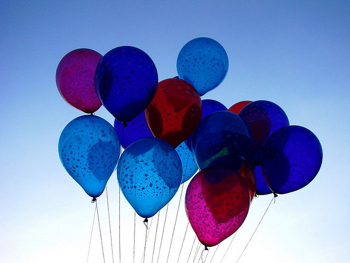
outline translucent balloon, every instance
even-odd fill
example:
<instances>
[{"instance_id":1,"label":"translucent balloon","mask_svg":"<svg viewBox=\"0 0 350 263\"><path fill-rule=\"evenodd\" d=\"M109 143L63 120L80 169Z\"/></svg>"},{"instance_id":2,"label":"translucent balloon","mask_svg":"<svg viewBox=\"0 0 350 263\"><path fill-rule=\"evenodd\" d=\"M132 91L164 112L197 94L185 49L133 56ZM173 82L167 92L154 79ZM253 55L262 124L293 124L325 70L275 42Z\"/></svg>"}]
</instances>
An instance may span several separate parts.
<instances>
[{"instance_id":1,"label":"translucent balloon","mask_svg":"<svg viewBox=\"0 0 350 263\"><path fill-rule=\"evenodd\" d=\"M215 246L235 232L243 223L247 215L250 204L250 198L248 186L243 177L237 172L219 168L213 169L209 168L201 171L191 181L187 189L185 200L185 206L187 215L191 225L201 243L206 246Z\"/></svg>"},{"instance_id":2,"label":"translucent balloon","mask_svg":"<svg viewBox=\"0 0 350 263\"><path fill-rule=\"evenodd\" d=\"M95 79L96 83L96 91L102 103L109 112L119 121L125 123L130 121L144 111L153 98L157 88L158 78L157 70L151 58L143 51L137 48L129 46L124 46L113 49L104 55L97 67Z\"/></svg>"},{"instance_id":3,"label":"translucent balloon","mask_svg":"<svg viewBox=\"0 0 350 263\"><path fill-rule=\"evenodd\" d=\"M248 185L249 188L250 198L252 200L256 192L256 180L254 172L251 166L247 163L245 163L238 171L246 181Z\"/></svg>"},{"instance_id":4,"label":"translucent balloon","mask_svg":"<svg viewBox=\"0 0 350 263\"><path fill-rule=\"evenodd\" d=\"M154 138L143 138L131 144L122 154L117 169L119 186L125 197L134 209L141 217L148 218L154 215L171 200L176 193L180 185L182 177L182 169L180 157L172 146L160 139Z\"/></svg>"},{"instance_id":5,"label":"translucent balloon","mask_svg":"<svg viewBox=\"0 0 350 263\"><path fill-rule=\"evenodd\" d=\"M90 197L97 197L102 194L109 179L116 167L120 153L120 145L117 135L112 126L108 122L101 118L93 115L85 115L72 120L64 129L59 140L59 156L64 167L71 176L85 191Z\"/></svg>"},{"instance_id":6,"label":"translucent balloon","mask_svg":"<svg viewBox=\"0 0 350 263\"><path fill-rule=\"evenodd\" d=\"M318 173L321 166L323 156L321 144L316 136L309 130L300 126L294 125L282 128L275 132L267 141L263 150L262 164L264 175L269 186L275 193L283 194L292 192L301 189L310 183Z\"/></svg>"},{"instance_id":7,"label":"translucent balloon","mask_svg":"<svg viewBox=\"0 0 350 263\"><path fill-rule=\"evenodd\" d=\"M131 121L126 125L116 119L115 119L114 123L114 127L118 135L120 142L123 147L124 148L128 147L130 144L140 139L148 137L154 137L149 128L146 121L145 116L143 111L141 114L140 114Z\"/></svg>"},{"instance_id":8,"label":"translucent balloon","mask_svg":"<svg viewBox=\"0 0 350 263\"><path fill-rule=\"evenodd\" d=\"M92 113L98 110L102 106L95 89L95 82L94 80L96 68L102 56L102 55L95 51L90 49L77 49L70 52L63 57L58 66L56 72L56 83L61 96L72 106L86 113Z\"/></svg>"},{"instance_id":9,"label":"translucent balloon","mask_svg":"<svg viewBox=\"0 0 350 263\"><path fill-rule=\"evenodd\" d=\"M259 195L265 195L273 193L266 181L263 173L261 165L258 165L254 167L254 172L256 180L256 194Z\"/></svg>"},{"instance_id":10,"label":"translucent balloon","mask_svg":"<svg viewBox=\"0 0 350 263\"><path fill-rule=\"evenodd\" d=\"M276 131L281 128L289 125L289 121L287 116L283 110L276 104L272 102L268 101L261 100L252 102L245 106L239 113L239 115L244 121L248 126L251 133L252 141L252 149L248 161L251 165L261 165L261 156L262 148L269 136Z\"/></svg>"},{"instance_id":11,"label":"translucent balloon","mask_svg":"<svg viewBox=\"0 0 350 263\"><path fill-rule=\"evenodd\" d=\"M186 81L174 78L172 78L161 81L158 85L157 91L154 98L145 111L146 120L150 129L155 137L165 140L175 148L192 134L196 128L200 120L202 112L202 104L201 99L196 90L188 83Z\"/></svg>"},{"instance_id":12,"label":"translucent balloon","mask_svg":"<svg viewBox=\"0 0 350 263\"><path fill-rule=\"evenodd\" d=\"M192 143L192 150L194 154L196 162L201 170L207 168L222 167L237 171L246 162L246 158L250 152L251 146L251 137L247 126L239 116L229 111L218 111L209 115L202 120L193 134Z\"/></svg>"},{"instance_id":13,"label":"translucent balloon","mask_svg":"<svg viewBox=\"0 0 350 263\"><path fill-rule=\"evenodd\" d=\"M202 101L202 114L201 119L205 118L207 116L212 113L219 111L224 111L228 109L221 103L215 100L209 99L205 99L203 100ZM188 147L191 149L191 147L192 133L191 136L185 141Z\"/></svg>"},{"instance_id":14,"label":"translucent balloon","mask_svg":"<svg viewBox=\"0 0 350 263\"><path fill-rule=\"evenodd\" d=\"M244 107L252 102L253 101L241 101L231 106L228 110L231 112L236 113L234 114L239 114L239 113Z\"/></svg>"},{"instance_id":15,"label":"translucent balloon","mask_svg":"<svg viewBox=\"0 0 350 263\"><path fill-rule=\"evenodd\" d=\"M185 142L183 142L175 149L179 155L182 165L182 178L181 183L183 183L190 179L197 171L198 167L194 159L193 153L192 153L188 147Z\"/></svg>"},{"instance_id":16,"label":"translucent balloon","mask_svg":"<svg viewBox=\"0 0 350 263\"><path fill-rule=\"evenodd\" d=\"M227 53L221 44L211 38L201 37L189 41L181 50L177 59L177 71L180 78L190 83L198 92L201 96L218 86L223 81L228 71L228 65L229 65Z\"/></svg>"}]
</instances>

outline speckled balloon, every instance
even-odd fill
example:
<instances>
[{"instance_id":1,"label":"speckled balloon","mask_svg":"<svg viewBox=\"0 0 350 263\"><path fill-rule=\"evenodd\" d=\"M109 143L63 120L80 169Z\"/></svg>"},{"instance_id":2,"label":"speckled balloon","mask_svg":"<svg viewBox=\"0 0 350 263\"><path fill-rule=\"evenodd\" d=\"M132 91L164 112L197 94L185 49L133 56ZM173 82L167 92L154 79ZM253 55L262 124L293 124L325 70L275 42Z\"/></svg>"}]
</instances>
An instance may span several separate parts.
<instances>
[{"instance_id":1,"label":"speckled balloon","mask_svg":"<svg viewBox=\"0 0 350 263\"><path fill-rule=\"evenodd\" d=\"M130 144L140 139L148 137L154 137L148 126L146 121L144 112L141 112L139 115L125 125L121 122L116 119L115 119L114 123L114 127L118 135L121 144L123 148L127 148Z\"/></svg>"},{"instance_id":2,"label":"speckled balloon","mask_svg":"<svg viewBox=\"0 0 350 263\"><path fill-rule=\"evenodd\" d=\"M200 96L194 88L186 81L174 78L171 78L161 81L158 85L156 93L153 99L145 111L146 120L150 129L155 137L165 140L175 148L192 134L196 128L201 118L202 110L202 104Z\"/></svg>"},{"instance_id":3,"label":"speckled balloon","mask_svg":"<svg viewBox=\"0 0 350 263\"><path fill-rule=\"evenodd\" d=\"M72 120L63 130L59 140L59 156L64 167L71 176L85 191L90 197L97 197L102 194L109 179L116 167L120 153L120 144L116 133L113 127L108 122L101 118L93 115L85 115Z\"/></svg>"},{"instance_id":4,"label":"speckled balloon","mask_svg":"<svg viewBox=\"0 0 350 263\"><path fill-rule=\"evenodd\" d=\"M180 78L190 83L198 92L201 96L218 86L227 75L229 63L227 53L221 44L211 38L201 37L189 41L181 50L177 59L177 71Z\"/></svg>"},{"instance_id":5,"label":"speckled balloon","mask_svg":"<svg viewBox=\"0 0 350 263\"><path fill-rule=\"evenodd\" d=\"M248 186L246 182L238 172L219 168L213 169L208 169L200 171L191 181L187 189L185 200L185 206L187 215L191 225L201 243L206 246L215 246L235 232L243 223L247 215L250 204L250 198Z\"/></svg>"},{"instance_id":6,"label":"speckled balloon","mask_svg":"<svg viewBox=\"0 0 350 263\"><path fill-rule=\"evenodd\" d=\"M134 209L141 217L148 218L153 216L171 200L176 193L180 185L182 177L182 169L180 157L172 146L160 139L154 138L143 138L133 143L122 153L117 170L119 186L125 197Z\"/></svg>"},{"instance_id":7,"label":"speckled balloon","mask_svg":"<svg viewBox=\"0 0 350 263\"><path fill-rule=\"evenodd\" d=\"M119 121L125 123L131 121L143 111L144 111L153 98L157 88L158 78L157 70L151 58L143 51L137 48L129 46L124 46L113 49L104 55L97 67L95 80L97 93L101 101L107 110Z\"/></svg>"},{"instance_id":8,"label":"speckled balloon","mask_svg":"<svg viewBox=\"0 0 350 263\"><path fill-rule=\"evenodd\" d=\"M86 113L92 113L98 110L102 105L97 95L95 88L95 82L94 80L96 68L102 56L102 55L95 51L90 49L77 49L70 52L63 57L58 66L56 72L56 83L61 96L72 106Z\"/></svg>"},{"instance_id":9,"label":"speckled balloon","mask_svg":"<svg viewBox=\"0 0 350 263\"><path fill-rule=\"evenodd\" d=\"M321 144L316 136L309 129L299 126L294 125L282 128L275 132L267 141L264 147L262 161L263 172L267 182L271 189L276 193L283 194L292 192L301 189L310 183L316 176L321 166L323 155Z\"/></svg>"},{"instance_id":10,"label":"speckled balloon","mask_svg":"<svg viewBox=\"0 0 350 263\"><path fill-rule=\"evenodd\" d=\"M190 179L198 170L198 167L194 159L193 153L192 153L188 147L185 142L183 142L175 149L179 155L182 165L182 178L181 183L183 183Z\"/></svg>"},{"instance_id":11,"label":"speckled balloon","mask_svg":"<svg viewBox=\"0 0 350 263\"><path fill-rule=\"evenodd\" d=\"M236 113L234 114L239 114L239 113L244 107L252 102L253 101L241 101L237 103L236 103L229 108L228 110L231 112Z\"/></svg>"},{"instance_id":12,"label":"speckled balloon","mask_svg":"<svg viewBox=\"0 0 350 263\"><path fill-rule=\"evenodd\" d=\"M289 121L287 116L283 110L276 104L272 102L263 100L259 100L250 103L243 108L239 113L239 115L247 125L251 133L252 141L252 148L250 156L248 158L248 162L252 165L261 165L261 156L262 148L269 136L280 128L285 127L289 125Z\"/></svg>"},{"instance_id":13,"label":"speckled balloon","mask_svg":"<svg viewBox=\"0 0 350 263\"><path fill-rule=\"evenodd\" d=\"M228 111L218 111L209 115L202 120L194 132L192 139L192 151L194 154L196 162L201 170L207 168L222 167L237 171L246 161L246 157L249 155L251 147L251 139L249 131L242 119L237 115Z\"/></svg>"}]
</instances>

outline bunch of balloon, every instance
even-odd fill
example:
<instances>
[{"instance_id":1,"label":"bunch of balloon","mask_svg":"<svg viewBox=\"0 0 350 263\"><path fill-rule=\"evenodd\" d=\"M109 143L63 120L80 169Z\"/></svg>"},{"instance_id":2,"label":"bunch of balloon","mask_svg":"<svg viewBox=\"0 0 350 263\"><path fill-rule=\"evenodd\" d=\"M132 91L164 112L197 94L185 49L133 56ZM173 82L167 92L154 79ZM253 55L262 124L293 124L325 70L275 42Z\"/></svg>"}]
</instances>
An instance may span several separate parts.
<instances>
[{"instance_id":1,"label":"bunch of balloon","mask_svg":"<svg viewBox=\"0 0 350 263\"><path fill-rule=\"evenodd\" d=\"M70 52L64 56L57 67L56 76L56 81L57 87L62 97L70 104L74 107L86 113L90 113L92 115L83 115L73 120L65 127L60 136L58 148L60 160L68 173L83 189L87 194L95 199L102 194L109 179L116 167L120 153L120 146L118 137L112 126L105 120L92 114L102 106L95 89L95 72L98 64L102 57L99 53L90 49L77 49Z\"/></svg>"}]
</instances>

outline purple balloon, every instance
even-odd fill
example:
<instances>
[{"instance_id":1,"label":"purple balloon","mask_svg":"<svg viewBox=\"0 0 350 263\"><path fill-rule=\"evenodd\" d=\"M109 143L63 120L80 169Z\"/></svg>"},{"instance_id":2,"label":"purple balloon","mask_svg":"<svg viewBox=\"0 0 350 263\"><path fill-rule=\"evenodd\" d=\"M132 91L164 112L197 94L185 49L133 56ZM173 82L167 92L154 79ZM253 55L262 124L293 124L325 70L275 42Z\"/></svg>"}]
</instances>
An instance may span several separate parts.
<instances>
[{"instance_id":1,"label":"purple balloon","mask_svg":"<svg viewBox=\"0 0 350 263\"><path fill-rule=\"evenodd\" d=\"M283 110L276 104L272 102L263 100L259 100L250 103L243 108L238 114L243 120L247 125L251 133L252 141L252 149L247 161L252 165L261 165L261 156L262 148L269 136L280 128L285 127L289 125L289 121L287 116Z\"/></svg>"},{"instance_id":2,"label":"purple balloon","mask_svg":"<svg viewBox=\"0 0 350 263\"><path fill-rule=\"evenodd\" d=\"M90 49L77 49L70 52L64 56L57 67L56 76L56 83L61 96L72 106L86 113L92 113L98 110L102 106L95 89L95 82L94 80L96 68L102 56L102 55L95 51Z\"/></svg>"},{"instance_id":3,"label":"purple balloon","mask_svg":"<svg viewBox=\"0 0 350 263\"><path fill-rule=\"evenodd\" d=\"M262 157L262 166L265 178L270 188L276 193L283 194L298 190L309 184L316 176L321 166L323 156L321 144L316 136L309 130L303 127L294 125L279 129L268 139L264 147Z\"/></svg>"}]
</instances>

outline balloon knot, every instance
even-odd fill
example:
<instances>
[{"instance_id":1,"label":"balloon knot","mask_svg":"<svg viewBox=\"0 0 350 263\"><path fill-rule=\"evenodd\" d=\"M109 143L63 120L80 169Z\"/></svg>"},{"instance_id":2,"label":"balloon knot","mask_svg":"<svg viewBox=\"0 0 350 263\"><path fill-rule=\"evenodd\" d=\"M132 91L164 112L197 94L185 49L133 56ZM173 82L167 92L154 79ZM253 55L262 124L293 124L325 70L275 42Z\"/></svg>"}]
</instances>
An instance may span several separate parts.
<instances>
[{"instance_id":1,"label":"balloon knot","mask_svg":"<svg viewBox=\"0 0 350 263\"><path fill-rule=\"evenodd\" d=\"M274 198L274 203L276 203L276 198L278 197L277 193L273 192Z\"/></svg>"},{"instance_id":2,"label":"balloon knot","mask_svg":"<svg viewBox=\"0 0 350 263\"><path fill-rule=\"evenodd\" d=\"M205 250L209 250L207 246L205 246Z\"/></svg>"},{"instance_id":3,"label":"balloon knot","mask_svg":"<svg viewBox=\"0 0 350 263\"><path fill-rule=\"evenodd\" d=\"M96 196L95 198L94 196L91 201L91 203L95 203L97 200Z\"/></svg>"},{"instance_id":4,"label":"balloon knot","mask_svg":"<svg viewBox=\"0 0 350 263\"><path fill-rule=\"evenodd\" d=\"M145 218L145 220L143 222L147 230L148 230L148 218Z\"/></svg>"}]
</instances>

